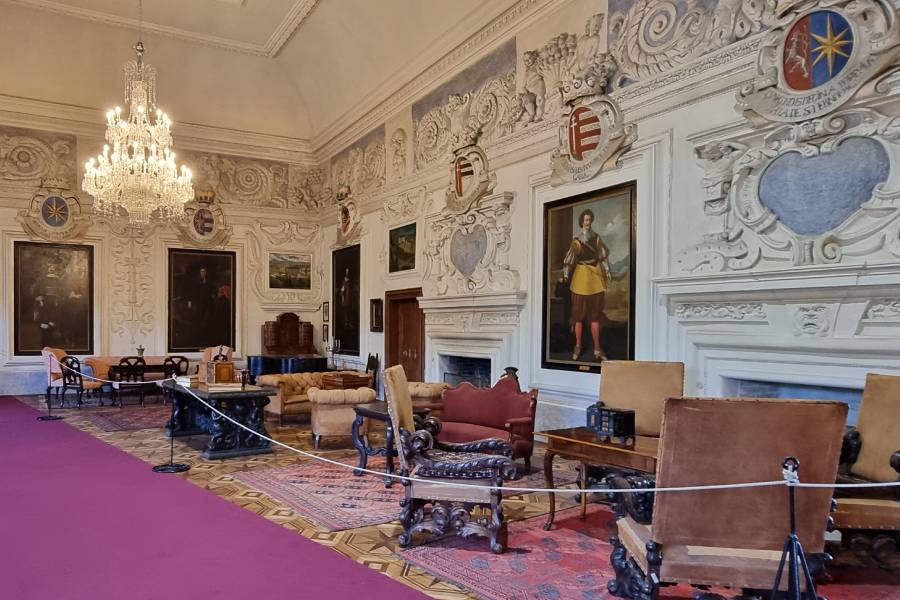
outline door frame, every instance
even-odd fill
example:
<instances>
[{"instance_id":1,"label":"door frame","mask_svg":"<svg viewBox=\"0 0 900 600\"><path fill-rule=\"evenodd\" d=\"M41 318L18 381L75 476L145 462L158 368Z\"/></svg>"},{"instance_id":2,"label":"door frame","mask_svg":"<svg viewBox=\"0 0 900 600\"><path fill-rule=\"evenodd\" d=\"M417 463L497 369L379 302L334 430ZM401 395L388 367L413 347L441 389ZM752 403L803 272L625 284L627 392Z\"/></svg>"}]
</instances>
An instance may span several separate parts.
<instances>
[{"instance_id":1,"label":"door frame","mask_svg":"<svg viewBox=\"0 0 900 600\"><path fill-rule=\"evenodd\" d=\"M394 323L392 323L394 306L398 301L416 300L422 296L422 287L386 291L384 312L385 324L385 368L399 363L399 353L397 331ZM420 344L419 353L421 358L420 362L422 370L422 374L416 374L417 379L413 378L412 380L421 380L424 376L425 366L424 362L425 352L425 317L421 307L418 308L422 312Z\"/></svg>"}]
</instances>

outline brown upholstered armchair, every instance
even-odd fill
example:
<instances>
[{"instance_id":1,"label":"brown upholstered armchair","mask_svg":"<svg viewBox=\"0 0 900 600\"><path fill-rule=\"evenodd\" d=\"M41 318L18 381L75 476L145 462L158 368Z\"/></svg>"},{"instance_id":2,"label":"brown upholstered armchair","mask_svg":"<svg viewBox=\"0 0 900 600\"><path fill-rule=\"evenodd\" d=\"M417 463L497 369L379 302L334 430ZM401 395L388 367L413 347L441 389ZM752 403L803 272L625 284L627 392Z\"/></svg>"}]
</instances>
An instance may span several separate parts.
<instances>
[{"instance_id":1,"label":"brown upholstered armchair","mask_svg":"<svg viewBox=\"0 0 900 600\"><path fill-rule=\"evenodd\" d=\"M856 426L846 428L838 483L897 482L900 471L900 377L869 373L867 377ZM847 564L875 564L892 570L900 567L900 487L876 488L836 489L835 527L842 532L842 546L851 552L839 555L840 562Z\"/></svg>"},{"instance_id":2,"label":"brown upholstered armchair","mask_svg":"<svg viewBox=\"0 0 900 600\"><path fill-rule=\"evenodd\" d=\"M487 438L498 438L506 440L512 448L512 460L523 458L529 472L534 443L534 424L538 391L521 392L517 379L506 377L501 379L491 388L477 388L466 382L443 391L442 429L439 438L445 442L466 442Z\"/></svg>"},{"instance_id":3,"label":"brown upholstered armchair","mask_svg":"<svg viewBox=\"0 0 900 600\"><path fill-rule=\"evenodd\" d=\"M501 504L501 492L495 488L516 475L515 465L509 457L513 448L501 439L487 439L461 444L443 443L434 438L441 428L440 421L430 416L416 426L408 384L402 365L385 369L385 387L391 421L397 443L401 474L428 481L403 481L405 495L401 503L401 523L404 529L398 541L402 547L410 547L415 533L426 532L433 540L453 532L464 537L479 535L489 537L491 552L500 553L506 550L508 533ZM495 489L443 486L432 483L453 481L490 487ZM489 510L489 517L471 515L473 505ZM431 511L426 517L426 504L431 504Z\"/></svg>"},{"instance_id":4,"label":"brown upholstered armchair","mask_svg":"<svg viewBox=\"0 0 900 600\"><path fill-rule=\"evenodd\" d=\"M442 418L443 402L442 393L450 387L448 383L416 382L408 382L409 390L414 408L426 408L431 411L430 415L438 418Z\"/></svg>"},{"instance_id":5,"label":"brown upholstered armchair","mask_svg":"<svg viewBox=\"0 0 900 600\"><path fill-rule=\"evenodd\" d=\"M616 575L608 584L609 591L616 596L644 600L656 599L661 584L678 582L743 590L750 597L762 590L768 598L788 531L788 492L783 486L721 490L659 493L654 501L651 524L642 524L617 508L618 535L610 539L614 547L610 560ZM849 407L843 402L741 398L669 398L665 403L656 480L657 487L673 487L781 480L783 459L790 455L799 458L801 482L832 482L837 472L841 436ZM831 505L831 488L797 488L797 530L812 571L821 571L829 557L824 552L824 538ZM705 593L694 598L721 599L720 595Z\"/></svg>"},{"instance_id":6,"label":"brown upholstered armchair","mask_svg":"<svg viewBox=\"0 0 900 600\"><path fill-rule=\"evenodd\" d=\"M257 385L277 388L277 394L270 397L270 402L266 407L266 413L278 415L279 419L279 425L283 425L285 416L304 415L310 414L312 409L309 401L308 390L313 387L323 388L322 376L330 372L309 372L305 373L275 374L262 375L257 378ZM346 371L351 374L360 375L358 371Z\"/></svg>"},{"instance_id":7,"label":"brown upholstered armchair","mask_svg":"<svg viewBox=\"0 0 900 600\"><path fill-rule=\"evenodd\" d=\"M345 436L349 437L352 433L351 428L356 415L353 409L354 405L370 403L376 401L376 392L370 388L323 390L316 387L310 387L307 391L311 408L311 422L315 448L319 449L321 438L325 436ZM360 434L364 435L367 430L365 421L360 428Z\"/></svg>"}]
</instances>

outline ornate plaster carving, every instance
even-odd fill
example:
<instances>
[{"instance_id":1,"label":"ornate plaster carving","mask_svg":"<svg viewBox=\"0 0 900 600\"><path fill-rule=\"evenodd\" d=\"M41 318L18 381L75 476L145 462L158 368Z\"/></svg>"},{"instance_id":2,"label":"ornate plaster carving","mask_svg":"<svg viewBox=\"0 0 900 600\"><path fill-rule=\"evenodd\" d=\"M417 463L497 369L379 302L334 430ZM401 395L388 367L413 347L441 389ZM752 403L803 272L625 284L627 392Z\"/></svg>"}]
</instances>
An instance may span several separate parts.
<instances>
[{"instance_id":1,"label":"ornate plaster carving","mask_svg":"<svg viewBox=\"0 0 900 600\"><path fill-rule=\"evenodd\" d=\"M404 178L408 173L407 152L408 154L408 137L406 131L402 128L398 128L393 133L390 140L391 150L391 155L392 175L394 180L399 180Z\"/></svg>"},{"instance_id":2,"label":"ornate plaster carving","mask_svg":"<svg viewBox=\"0 0 900 600\"><path fill-rule=\"evenodd\" d=\"M512 192L485 197L478 201L466 212L460 214L447 209L427 222L426 262L424 281L427 296L437 296L494 292L517 291L519 286L519 272L509 267L510 231L510 208L513 198Z\"/></svg>"},{"instance_id":3,"label":"ornate plaster carving","mask_svg":"<svg viewBox=\"0 0 900 600\"><path fill-rule=\"evenodd\" d=\"M349 186L357 196L362 196L383 187L385 180L385 144L383 138L370 142L365 148L359 147L352 147L346 154L335 159L332 165L333 185L334 190Z\"/></svg>"},{"instance_id":4,"label":"ornate plaster carving","mask_svg":"<svg viewBox=\"0 0 900 600\"><path fill-rule=\"evenodd\" d=\"M638 81L652 78L707 53L717 50L760 31L764 25L771 20L774 2L747 0L720 0L712 6L701 3L689 3L679 12L679 6L685 6L672 0L637 0L627 11L611 14L609 29L610 45L609 51L618 65L618 72L614 80L615 87L621 87L626 80Z\"/></svg>"},{"instance_id":5,"label":"ornate plaster carving","mask_svg":"<svg viewBox=\"0 0 900 600\"><path fill-rule=\"evenodd\" d=\"M350 245L355 243L360 239L362 232L362 214L353 199L351 189L345 186L339 189L336 195L337 203L337 220L336 247L338 248Z\"/></svg>"},{"instance_id":6,"label":"ornate plaster carving","mask_svg":"<svg viewBox=\"0 0 900 600\"><path fill-rule=\"evenodd\" d=\"M506 311L502 312L484 312L479 314L479 320L482 325L515 325L519 323L520 319L520 313L517 311Z\"/></svg>"},{"instance_id":7,"label":"ornate plaster carving","mask_svg":"<svg viewBox=\"0 0 900 600\"><path fill-rule=\"evenodd\" d=\"M198 193L212 192L220 203L248 206L286 208L295 206L289 201L288 184L288 167L286 163L223 156L217 154L187 153L186 161L191 167L194 173L194 186Z\"/></svg>"},{"instance_id":8,"label":"ornate plaster carving","mask_svg":"<svg viewBox=\"0 0 900 600\"><path fill-rule=\"evenodd\" d=\"M685 321L765 321L767 317L764 305L760 303L732 303L703 302L699 303L683 303L675 306L675 315L678 320Z\"/></svg>"},{"instance_id":9,"label":"ornate plaster carving","mask_svg":"<svg viewBox=\"0 0 900 600\"><path fill-rule=\"evenodd\" d=\"M872 301L867 308L863 319L873 321L900 322L900 298L886 298Z\"/></svg>"},{"instance_id":10,"label":"ornate plaster carving","mask_svg":"<svg viewBox=\"0 0 900 600\"><path fill-rule=\"evenodd\" d=\"M155 282L151 268L154 254L153 241L155 233L158 228L151 225L149 229L141 230L120 227L113 223L105 222L113 234L110 245L111 259L110 329L113 335L127 338L129 347L145 341L146 336L150 335L156 326L154 297Z\"/></svg>"},{"instance_id":11,"label":"ornate plaster carving","mask_svg":"<svg viewBox=\"0 0 900 600\"><path fill-rule=\"evenodd\" d=\"M705 213L712 218L710 230L702 242L683 250L676 259L683 271L696 272L747 270L761 263L797 265L893 260L900 256L900 118L886 116L871 109L857 108L837 112L827 117L777 128L756 143L747 143L741 139L712 142L697 149L697 155L706 172L703 184L707 192L703 202ZM840 145L849 140L861 140L883 154L888 165L886 179L874 186L867 200L862 202L837 225L824 232L796 232L797 223L786 225L783 209L782 216L761 200L760 191L763 173L779 158L789 155L800 164L792 169L792 177L803 177L802 168L819 160L834 160L841 151Z\"/></svg>"},{"instance_id":12,"label":"ornate plaster carving","mask_svg":"<svg viewBox=\"0 0 900 600\"><path fill-rule=\"evenodd\" d=\"M277 226L257 223L247 231L250 284L254 294L267 304L284 305L309 303L314 304L319 302L324 274L324 270L318 259L318 254L314 248L317 242L321 240L321 227L294 221L286 221ZM271 289L268 284L268 254L272 251L291 253L301 252L312 255L311 290Z\"/></svg>"},{"instance_id":13,"label":"ornate plaster carving","mask_svg":"<svg viewBox=\"0 0 900 600\"><path fill-rule=\"evenodd\" d=\"M35 189L44 186L70 190L77 189L75 162L76 146L75 136L5 126L0 128L0 186Z\"/></svg>"},{"instance_id":14,"label":"ornate plaster carving","mask_svg":"<svg viewBox=\"0 0 900 600\"><path fill-rule=\"evenodd\" d=\"M424 207L427 191L426 186L420 186L419 188L389 197L384 201L382 215L382 221L389 227L402 224L416 219L421 214Z\"/></svg>"},{"instance_id":15,"label":"ornate plaster carving","mask_svg":"<svg viewBox=\"0 0 900 600\"><path fill-rule=\"evenodd\" d=\"M18 212L16 219L32 239L42 239L55 242L79 240L83 238L92 223L90 216L83 213L80 203L75 193L68 189L54 186L62 182L52 181L41 187L33 196L28 208Z\"/></svg>"},{"instance_id":16,"label":"ornate plaster carving","mask_svg":"<svg viewBox=\"0 0 900 600\"><path fill-rule=\"evenodd\" d=\"M505 75L491 78L481 84L477 90L451 95L446 104L433 108L415 123L415 166L417 170L424 169L447 155L460 140L453 138L457 135L469 135L465 129L477 130L479 134L483 134L483 140L491 141L513 130L518 116L513 110L513 99L515 95L515 71Z\"/></svg>"},{"instance_id":17,"label":"ornate plaster carving","mask_svg":"<svg viewBox=\"0 0 900 600\"><path fill-rule=\"evenodd\" d=\"M329 179L324 170L318 167L308 168L303 168L291 165L288 170L289 178L289 205L312 211L316 211L328 205L333 200L333 192L327 184Z\"/></svg>"},{"instance_id":18,"label":"ornate plaster carving","mask_svg":"<svg viewBox=\"0 0 900 600\"><path fill-rule=\"evenodd\" d=\"M737 108L756 125L772 122L798 122L824 116L845 104L861 91L863 96L886 91L878 84L867 86L869 81L897 71L890 66L900 57L900 23L897 18L895 4L887 0L802 0L789 3L779 11L778 17L763 39L757 61L757 75L751 83L739 91Z\"/></svg>"},{"instance_id":19,"label":"ornate plaster carving","mask_svg":"<svg viewBox=\"0 0 900 600\"><path fill-rule=\"evenodd\" d=\"M603 14L596 14L588 20L585 33L577 42L574 51L567 61L565 71L559 81L559 92L564 105L559 125L559 145L551 155L551 185L558 186L563 184L590 180L602 171L604 167L615 163L637 138L636 125L624 124L622 115L617 103L606 94L609 81L616 69L615 61L601 50L599 31L603 18Z\"/></svg>"},{"instance_id":20,"label":"ornate plaster carving","mask_svg":"<svg viewBox=\"0 0 900 600\"><path fill-rule=\"evenodd\" d=\"M833 308L828 305L816 304L814 305L801 305L796 307L794 311L794 336L827 336L830 332L833 319Z\"/></svg>"},{"instance_id":21,"label":"ornate plaster carving","mask_svg":"<svg viewBox=\"0 0 900 600\"><path fill-rule=\"evenodd\" d=\"M201 192L194 201L186 204L184 218L176 224L176 230L179 238L186 243L193 246L207 247L224 246L228 242L234 230L226 224L226 216L222 209L215 200L213 192Z\"/></svg>"}]
</instances>

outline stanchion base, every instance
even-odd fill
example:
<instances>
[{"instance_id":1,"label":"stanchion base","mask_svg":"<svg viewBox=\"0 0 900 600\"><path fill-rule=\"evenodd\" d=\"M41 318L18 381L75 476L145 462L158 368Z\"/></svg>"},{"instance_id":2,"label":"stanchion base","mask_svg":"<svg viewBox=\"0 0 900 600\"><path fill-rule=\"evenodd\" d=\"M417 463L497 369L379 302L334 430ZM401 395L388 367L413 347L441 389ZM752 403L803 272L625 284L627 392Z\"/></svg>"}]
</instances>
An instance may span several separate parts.
<instances>
[{"instance_id":1,"label":"stanchion base","mask_svg":"<svg viewBox=\"0 0 900 600\"><path fill-rule=\"evenodd\" d=\"M63 418L62 416L54 415L44 415L36 417L36 420L43 421L47 421L62 420Z\"/></svg>"},{"instance_id":2,"label":"stanchion base","mask_svg":"<svg viewBox=\"0 0 900 600\"><path fill-rule=\"evenodd\" d=\"M190 465L183 463L166 463L168 464L163 464L152 467L152 471L158 473L178 473L187 471L191 469Z\"/></svg>"}]
</instances>

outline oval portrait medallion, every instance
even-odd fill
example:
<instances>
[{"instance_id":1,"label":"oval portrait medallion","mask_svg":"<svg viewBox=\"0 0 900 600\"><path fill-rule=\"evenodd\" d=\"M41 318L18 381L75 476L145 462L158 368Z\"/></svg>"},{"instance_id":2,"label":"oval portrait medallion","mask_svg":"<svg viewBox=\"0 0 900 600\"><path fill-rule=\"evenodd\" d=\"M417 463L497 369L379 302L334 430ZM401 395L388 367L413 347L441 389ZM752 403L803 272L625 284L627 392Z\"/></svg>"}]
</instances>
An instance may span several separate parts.
<instances>
[{"instance_id":1,"label":"oval portrait medallion","mask_svg":"<svg viewBox=\"0 0 900 600\"><path fill-rule=\"evenodd\" d=\"M827 83L836 77L846 66L852 54L854 46L854 37L852 27L845 17L833 10L816 10L800 18L791 28L784 40L782 65L785 81L790 88L799 91L811 90Z\"/></svg>"}]
</instances>

